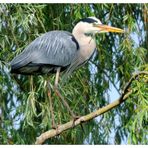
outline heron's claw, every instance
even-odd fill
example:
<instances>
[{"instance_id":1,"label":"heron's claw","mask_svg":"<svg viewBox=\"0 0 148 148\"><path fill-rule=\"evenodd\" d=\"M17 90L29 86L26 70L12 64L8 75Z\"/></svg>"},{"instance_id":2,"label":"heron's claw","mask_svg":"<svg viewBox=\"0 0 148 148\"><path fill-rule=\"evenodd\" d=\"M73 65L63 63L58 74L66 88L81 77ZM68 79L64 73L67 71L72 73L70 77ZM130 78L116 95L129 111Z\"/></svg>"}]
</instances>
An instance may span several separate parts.
<instances>
[{"instance_id":1,"label":"heron's claw","mask_svg":"<svg viewBox=\"0 0 148 148\"><path fill-rule=\"evenodd\" d=\"M57 129L58 125L55 124L55 122L53 123L52 121L52 126L51 124L52 129Z\"/></svg>"},{"instance_id":2,"label":"heron's claw","mask_svg":"<svg viewBox=\"0 0 148 148\"><path fill-rule=\"evenodd\" d=\"M74 115L72 116L74 121L75 121L81 117L82 116L78 116Z\"/></svg>"},{"instance_id":3,"label":"heron's claw","mask_svg":"<svg viewBox=\"0 0 148 148\"><path fill-rule=\"evenodd\" d=\"M75 126L75 121L81 117L79 116L77 116L73 114L72 116L73 120L72 128L73 127Z\"/></svg>"}]
</instances>

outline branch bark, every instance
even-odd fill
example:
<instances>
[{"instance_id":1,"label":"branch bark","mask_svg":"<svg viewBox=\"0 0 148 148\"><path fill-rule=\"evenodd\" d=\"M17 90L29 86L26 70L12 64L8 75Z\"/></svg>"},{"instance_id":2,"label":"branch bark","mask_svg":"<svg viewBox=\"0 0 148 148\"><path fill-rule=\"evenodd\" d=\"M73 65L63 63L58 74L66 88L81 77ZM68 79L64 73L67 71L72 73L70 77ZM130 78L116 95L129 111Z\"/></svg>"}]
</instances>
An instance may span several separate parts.
<instances>
[{"instance_id":1,"label":"branch bark","mask_svg":"<svg viewBox=\"0 0 148 148\"><path fill-rule=\"evenodd\" d=\"M73 120L61 125L59 125L57 129L52 129L43 133L38 137L37 138L35 144L40 144L44 143L44 141L50 138L60 134L64 131L74 127L80 124L88 121L93 119L98 116L114 108L122 103L128 98L131 93L132 95L132 90L129 89L130 86L133 80L135 79L140 75L148 75L148 72L146 71L143 71L139 72L133 75L126 85L125 86L121 95L118 100L117 100L110 104L89 114L82 116L78 119L75 121L73 121Z\"/></svg>"}]
</instances>

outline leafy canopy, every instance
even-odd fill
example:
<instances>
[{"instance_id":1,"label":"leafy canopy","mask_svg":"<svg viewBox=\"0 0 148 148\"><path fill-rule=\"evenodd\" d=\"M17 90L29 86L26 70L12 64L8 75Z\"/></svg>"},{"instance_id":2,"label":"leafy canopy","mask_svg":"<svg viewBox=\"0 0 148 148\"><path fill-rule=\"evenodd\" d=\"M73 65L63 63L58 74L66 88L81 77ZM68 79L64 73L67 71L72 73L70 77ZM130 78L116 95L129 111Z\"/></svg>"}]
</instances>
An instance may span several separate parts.
<instances>
[{"instance_id":1,"label":"leafy canopy","mask_svg":"<svg viewBox=\"0 0 148 148\"><path fill-rule=\"evenodd\" d=\"M147 60L148 34L147 16L148 12L147 4L0 4L0 93L0 144L33 144L38 136L43 132L51 128L51 115L49 107L49 99L47 95L47 81L49 80L53 84L55 75L43 76L27 76L17 75L17 83L9 71L10 69L9 62L27 46L32 41L41 34L51 30L64 30L71 31L75 22L82 18L90 16L97 16L105 24L109 24L113 26L125 29L126 33L122 35L110 33L97 35L96 39L97 45L97 51L89 62L83 67L73 73L64 85L60 84L60 89L73 111L79 115L84 115L104 106L118 98L125 84L130 78L132 74L137 71L148 70ZM79 127L67 131L56 137L47 140L46 143L51 144L120 144L124 143L135 144L148 144L147 138L148 132L148 88L146 83L148 80L148 76L141 76L133 82L131 88L134 92L125 103L89 122L84 124L84 131ZM62 104L57 96L52 92L52 96L54 103L54 108L55 120L57 124L68 122L71 118L68 112Z\"/></svg>"}]
</instances>

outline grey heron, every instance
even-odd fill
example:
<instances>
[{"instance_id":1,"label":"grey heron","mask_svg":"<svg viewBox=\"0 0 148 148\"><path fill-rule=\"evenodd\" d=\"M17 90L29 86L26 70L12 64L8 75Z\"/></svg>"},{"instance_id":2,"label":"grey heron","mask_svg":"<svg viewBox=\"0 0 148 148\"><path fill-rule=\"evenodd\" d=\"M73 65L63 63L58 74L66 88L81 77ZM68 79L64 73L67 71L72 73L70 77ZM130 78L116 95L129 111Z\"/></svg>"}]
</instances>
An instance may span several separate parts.
<instances>
[{"instance_id":1,"label":"grey heron","mask_svg":"<svg viewBox=\"0 0 148 148\"><path fill-rule=\"evenodd\" d=\"M11 61L11 71L12 73L23 74L30 74L28 75L37 74L43 74L56 73L55 81L55 85L57 88L59 77L60 72L65 70L68 73L70 73L84 63L89 60L89 59L92 55L96 49L95 34L99 33L112 32L122 33L125 32L121 29L105 25L102 24L100 20L95 17L89 17L80 20L73 29L72 33L65 31L50 31L38 37L32 42L18 55ZM64 104L69 108L66 102ZM58 93L61 98L62 96ZM72 113L70 109L68 110Z\"/></svg>"}]
</instances>

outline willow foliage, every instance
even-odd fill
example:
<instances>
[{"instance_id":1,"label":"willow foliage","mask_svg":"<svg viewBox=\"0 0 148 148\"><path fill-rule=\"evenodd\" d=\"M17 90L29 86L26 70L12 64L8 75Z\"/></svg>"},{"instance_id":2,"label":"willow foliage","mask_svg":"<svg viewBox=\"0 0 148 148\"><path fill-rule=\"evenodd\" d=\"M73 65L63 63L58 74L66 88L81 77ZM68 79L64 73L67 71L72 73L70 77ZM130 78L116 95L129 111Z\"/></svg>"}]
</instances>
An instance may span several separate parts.
<instances>
[{"instance_id":1,"label":"willow foliage","mask_svg":"<svg viewBox=\"0 0 148 148\"><path fill-rule=\"evenodd\" d=\"M49 107L49 99L47 95L47 81L54 82L54 75L44 76L27 76L17 75L17 80L10 73L10 68L9 63L13 57L20 53L30 42L43 33L52 30L64 30L71 31L74 25L79 19L90 16L95 16L101 19L102 23L125 29L126 33L122 35L110 33L97 35L97 51L89 62L83 67L76 71L68 78L64 84L60 82L60 90L68 102L72 110L78 115L84 115L108 104L118 98L125 84L134 72L143 70L148 71L147 57L148 41L148 17L148 4L0 4L0 93L0 144L33 144L38 136L43 132L51 128L51 115ZM126 144L148 144L147 138L148 134L148 88L147 86L148 76L140 77L133 82L131 88L135 91L126 102L114 109L83 125L84 132L80 126L67 131L58 136L46 141L47 144ZM68 122L71 118L68 112L62 104L57 96L52 92L52 96L54 103L54 108L55 120L57 124Z\"/></svg>"}]
</instances>

